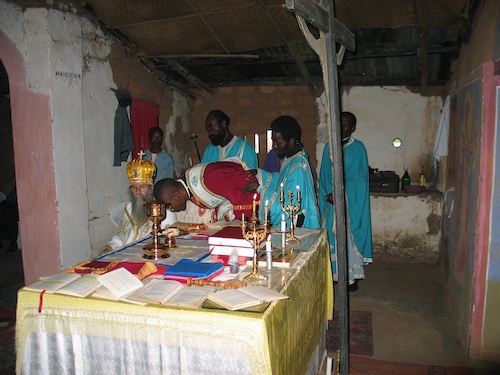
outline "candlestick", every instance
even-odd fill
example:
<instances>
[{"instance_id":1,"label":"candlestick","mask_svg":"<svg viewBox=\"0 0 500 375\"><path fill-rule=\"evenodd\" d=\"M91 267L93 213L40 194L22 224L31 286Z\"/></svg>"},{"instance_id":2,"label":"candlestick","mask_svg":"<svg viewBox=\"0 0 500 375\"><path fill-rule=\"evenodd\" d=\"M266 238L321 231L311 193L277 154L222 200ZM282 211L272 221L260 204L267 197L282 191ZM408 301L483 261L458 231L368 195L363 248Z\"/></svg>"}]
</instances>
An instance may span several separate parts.
<instances>
[{"instance_id":1,"label":"candlestick","mask_svg":"<svg viewBox=\"0 0 500 375\"><path fill-rule=\"evenodd\" d=\"M286 203L284 202L284 198L281 202L282 209L285 214L289 217L290 221L290 234L288 238L289 242L293 241L298 243L301 241L295 236L294 231L295 221L296 215L300 212L301 202L300 190L300 186L296 186L297 191L297 195L296 204L293 203L294 195L292 191L288 191L288 202Z\"/></svg>"},{"instance_id":2,"label":"candlestick","mask_svg":"<svg viewBox=\"0 0 500 375\"><path fill-rule=\"evenodd\" d=\"M268 221L264 221L263 227L258 227L258 217L253 213L251 220L251 224L249 223L250 228L247 230L246 222L241 222L241 227L243 236L252 246L254 251L253 255L252 266L252 272L243 279L246 280L255 279L260 280L267 280L267 277L263 275L258 272L258 253L259 245L266 240L270 232L269 227ZM257 195L254 195L255 200Z\"/></svg>"}]
</instances>

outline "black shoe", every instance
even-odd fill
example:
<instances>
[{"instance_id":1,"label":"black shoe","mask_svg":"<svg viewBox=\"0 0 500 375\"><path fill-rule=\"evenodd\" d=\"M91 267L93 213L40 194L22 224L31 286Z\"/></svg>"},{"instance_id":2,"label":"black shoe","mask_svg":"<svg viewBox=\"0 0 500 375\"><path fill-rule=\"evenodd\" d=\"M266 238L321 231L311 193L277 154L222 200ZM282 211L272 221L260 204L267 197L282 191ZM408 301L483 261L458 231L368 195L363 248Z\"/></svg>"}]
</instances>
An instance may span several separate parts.
<instances>
[{"instance_id":1,"label":"black shoe","mask_svg":"<svg viewBox=\"0 0 500 375\"><path fill-rule=\"evenodd\" d=\"M357 291L358 287L358 283L356 279L353 284L348 285L348 290L349 292L353 292Z\"/></svg>"}]
</instances>

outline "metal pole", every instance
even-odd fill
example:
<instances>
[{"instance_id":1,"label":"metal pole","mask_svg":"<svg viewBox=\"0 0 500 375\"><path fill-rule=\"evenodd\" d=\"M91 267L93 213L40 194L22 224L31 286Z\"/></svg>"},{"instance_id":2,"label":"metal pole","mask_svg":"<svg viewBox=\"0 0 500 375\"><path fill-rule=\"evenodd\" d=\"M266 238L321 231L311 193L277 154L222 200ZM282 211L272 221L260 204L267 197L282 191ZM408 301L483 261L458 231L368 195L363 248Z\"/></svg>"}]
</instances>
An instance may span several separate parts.
<instances>
[{"instance_id":1,"label":"metal pole","mask_svg":"<svg viewBox=\"0 0 500 375\"><path fill-rule=\"evenodd\" d=\"M195 145L196 150L199 161L200 163L201 161L201 157L197 143L196 138L197 140L198 136L197 134L192 134L190 137L191 141L192 139Z\"/></svg>"}]
</instances>

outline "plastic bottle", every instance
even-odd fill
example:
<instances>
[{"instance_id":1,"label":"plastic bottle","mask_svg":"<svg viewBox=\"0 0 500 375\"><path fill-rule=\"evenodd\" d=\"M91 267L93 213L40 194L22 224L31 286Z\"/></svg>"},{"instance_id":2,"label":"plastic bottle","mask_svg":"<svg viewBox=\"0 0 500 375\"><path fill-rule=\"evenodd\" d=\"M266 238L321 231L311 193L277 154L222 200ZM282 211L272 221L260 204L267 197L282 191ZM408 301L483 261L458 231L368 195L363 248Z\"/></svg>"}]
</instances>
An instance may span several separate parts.
<instances>
[{"instance_id":1,"label":"plastic bottle","mask_svg":"<svg viewBox=\"0 0 500 375\"><path fill-rule=\"evenodd\" d=\"M404 173L401 179L401 186L403 190L403 187L411 184L411 179L408 172L408 167L406 166L404 166Z\"/></svg>"},{"instance_id":2,"label":"plastic bottle","mask_svg":"<svg viewBox=\"0 0 500 375\"><path fill-rule=\"evenodd\" d=\"M233 249L233 250L231 253L228 261L231 275L239 272L239 257L237 249Z\"/></svg>"},{"instance_id":3,"label":"plastic bottle","mask_svg":"<svg viewBox=\"0 0 500 375\"><path fill-rule=\"evenodd\" d=\"M426 177L424 171L424 167L422 164L421 169L421 173L419 177L419 185L425 187L426 185Z\"/></svg>"}]
</instances>

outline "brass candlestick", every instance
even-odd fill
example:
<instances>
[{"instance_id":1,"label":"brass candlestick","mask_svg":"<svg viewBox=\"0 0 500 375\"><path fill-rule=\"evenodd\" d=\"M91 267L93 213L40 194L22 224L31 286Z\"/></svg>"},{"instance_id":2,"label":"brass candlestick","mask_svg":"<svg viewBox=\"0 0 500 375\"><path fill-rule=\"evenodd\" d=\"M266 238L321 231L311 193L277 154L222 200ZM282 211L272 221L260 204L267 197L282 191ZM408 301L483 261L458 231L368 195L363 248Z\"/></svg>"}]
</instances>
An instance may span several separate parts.
<instances>
[{"instance_id":1,"label":"brass candlestick","mask_svg":"<svg viewBox=\"0 0 500 375\"><path fill-rule=\"evenodd\" d=\"M243 218L241 225L243 237L252 245L254 250L253 259L253 268L251 273L244 278L244 280L256 279L261 280L267 280L267 277L263 275L258 272L258 253L259 245L266 240L269 234L269 220L268 215L266 209L266 216L264 222L263 227L258 227L258 217L254 209L252 216L252 222L251 227L247 232L247 225Z\"/></svg>"},{"instance_id":2,"label":"brass candlestick","mask_svg":"<svg viewBox=\"0 0 500 375\"><path fill-rule=\"evenodd\" d=\"M287 215L290 219L290 234L288 238L288 242L294 242L298 243L301 241L295 236L294 232L295 224L294 225L295 215L300 211L301 205L301 200L300 189L297 185L297 203L295 206L293 203L294 194L289 191L288 193L289 203L285 206L285 200L283 188L282 184L281 189L280 202L283 210Z\"/></svg>"},{"instance_id":3,"label":"brass candlestick","mask_svg":"<svg viewBox=\"0 0 500 375\"><path fill-rule=\"evenodd\" d=\"M144 251L143 258L156 260L169 257L168 248L165 244L161 244L159 240L160 224L165 219L166 215L166 208L164 202L152 201L148 201L144 203L147 207L147 212L148 218L153 222L152 228L153 242L143 247Z\"/></svg>"}]
</instances>

